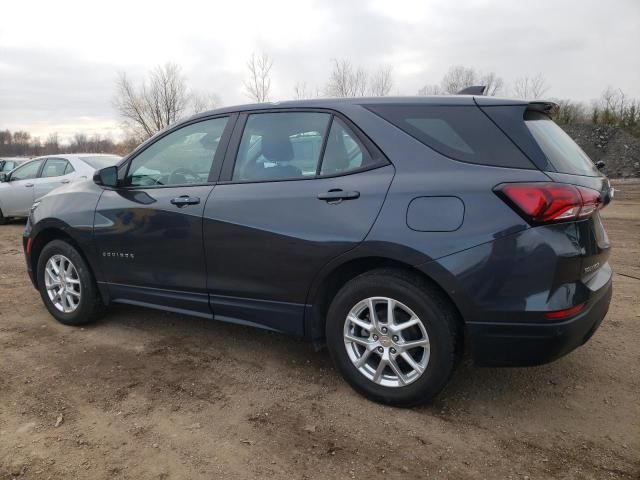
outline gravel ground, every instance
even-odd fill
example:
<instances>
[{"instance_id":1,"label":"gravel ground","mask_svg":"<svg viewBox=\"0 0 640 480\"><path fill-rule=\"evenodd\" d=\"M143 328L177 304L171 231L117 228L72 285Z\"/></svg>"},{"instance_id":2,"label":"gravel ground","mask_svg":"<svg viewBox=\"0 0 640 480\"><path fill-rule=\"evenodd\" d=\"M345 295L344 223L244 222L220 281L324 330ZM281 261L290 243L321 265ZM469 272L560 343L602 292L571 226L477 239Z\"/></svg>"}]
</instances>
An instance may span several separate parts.
<instances>
[{"instance_id":1,"label":"gravel ground","mask_svg":"<svg viewBox=\"0 0 640 480\"><path fill-rule=\"evenodd\" d=\"M371 403L350 390L332 367L326 352L315 353L308 344L276 334L132 307L116 307L98 324L85 328L68 328L52 320L27 278L20 244L21 222L0 228L0 478L90 479L247 478L297 479L312 478L512 478L639 479L640 471L640 182L623 182L614 203L602 212L613 246L612 261L616 272L613 304L601 328L587 345L551 365L528 369L481 369L463 361L449 386L432 405L405 411Z\"/></svg>"}]
</instances>

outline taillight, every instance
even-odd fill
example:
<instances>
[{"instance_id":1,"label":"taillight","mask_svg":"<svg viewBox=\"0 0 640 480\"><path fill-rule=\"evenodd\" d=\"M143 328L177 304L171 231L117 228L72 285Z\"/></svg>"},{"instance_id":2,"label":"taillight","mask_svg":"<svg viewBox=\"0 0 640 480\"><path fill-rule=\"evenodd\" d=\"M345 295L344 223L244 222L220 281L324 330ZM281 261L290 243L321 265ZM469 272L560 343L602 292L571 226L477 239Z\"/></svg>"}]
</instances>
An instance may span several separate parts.
<instances>
[{"instance_id":1,"label":"taillight","mask_svg":"<svg viewBox=\"0 0 640 480\"><path fill-rule=\"evenodd\" d=\"M577 186L557 183L515 183L499 185L494 191L531 224L539 224L574 220L586 218L593 214L602 205L599 191Z\"/></svg>"}]
</instances>

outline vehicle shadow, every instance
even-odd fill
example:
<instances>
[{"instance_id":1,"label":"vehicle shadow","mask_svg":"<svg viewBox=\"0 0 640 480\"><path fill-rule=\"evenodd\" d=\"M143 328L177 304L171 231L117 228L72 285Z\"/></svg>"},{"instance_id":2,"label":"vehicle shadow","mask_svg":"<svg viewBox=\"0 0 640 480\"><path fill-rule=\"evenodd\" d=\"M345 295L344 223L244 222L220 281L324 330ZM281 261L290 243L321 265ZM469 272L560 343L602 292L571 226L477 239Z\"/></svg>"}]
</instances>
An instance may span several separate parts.
<instances>
[{"instance_id":1,"label":"vehicle shadow","mask_svg":"<svg viewBox=\"0 0 640 480\"><path fill-rule=\"evenodd\" d=\"M258 357L266 364L270 364L277 370L282 369L280 375L286 378L291 372L287 369L303 365L310 378L329 372L333 376L332 383L342 382L340 375L335 369L326 349L316 352L312 344L300 339L274 332L228 323L191 317L177 314L121 305L113 305L109 312L95 327L111 326L122 327L140 332L142 340L158 345L165 345L188 351L190 355L204 356L233 347L228 351L232 358L241 361ZM466 410L476 403L492 404L493 408L510 407L515 402L526 401L537 394L551 396L559 392L556 386L563 377L575 375L576 363L567 358L550 364L532 368L488 368L475 366L466 358L460 362L449 383L433 403L420 408L426 413L440 415L443 409Z\"/></svg>"}]
</instances>

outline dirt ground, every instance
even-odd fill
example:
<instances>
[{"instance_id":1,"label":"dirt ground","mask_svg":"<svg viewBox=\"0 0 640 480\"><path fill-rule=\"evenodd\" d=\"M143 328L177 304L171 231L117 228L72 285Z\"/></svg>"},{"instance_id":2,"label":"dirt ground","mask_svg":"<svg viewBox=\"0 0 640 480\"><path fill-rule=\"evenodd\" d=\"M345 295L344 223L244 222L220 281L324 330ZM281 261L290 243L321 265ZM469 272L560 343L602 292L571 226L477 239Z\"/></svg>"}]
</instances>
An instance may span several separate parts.
<instances>
[{"instance_id":1,"label":"dirt ground","mask_svg":"<svg viewBox=\"0 0 640 480\"><path fill-rule=\"evenodd\" d=\"M463 362L447 389L429 406L404 411L375 404L354 393L335 372L326 352L314 353L310 345L278 334L131 307L116 307L98 324L85 328L66 327L52 320L26 276L20 241L23 222L0 227L0 478L89 479L247 478L294 479L317 478L510 478L640 479L640 182L617 183L617 199L602 212L613 245L612 262L616 272L613 304L602 326L589 343L556 363L531 369L482 369Z\"/></svg>"}]
</instances>

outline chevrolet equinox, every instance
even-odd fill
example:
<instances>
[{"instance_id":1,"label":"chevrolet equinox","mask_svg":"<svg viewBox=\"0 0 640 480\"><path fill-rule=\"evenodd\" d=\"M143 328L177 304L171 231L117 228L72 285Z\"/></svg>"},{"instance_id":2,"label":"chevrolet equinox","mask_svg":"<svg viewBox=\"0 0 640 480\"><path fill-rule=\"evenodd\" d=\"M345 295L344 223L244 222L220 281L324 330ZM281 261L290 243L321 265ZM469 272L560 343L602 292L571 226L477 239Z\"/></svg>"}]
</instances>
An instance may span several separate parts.
<instances>
[{"instance_id":1,"label":"chevrolet equinox","mask_svg":"<svg viewBox=\"0 0 640 480\"><path fill-rule=\"evenodd\" d=\"M557 106L548 102L532 102L468 95L438 97L323 99L230 107L192 116L156 134L116 165L99 170L92 180L69 184L50 193L32 206L23 241L28 271L48 311L62 324L81 325L94 320L110 303L124 303L268 329L306 338L319 347L326 345L337 368L353 388L373 400L405 407L430 400L445 386L462 351L468 351L479 366L529 366L551 361L587 342L608 310L612 289L609 244L599 213L614 194L609 183L586 155L550 118Z\"/></svg>"}]
</instances>

